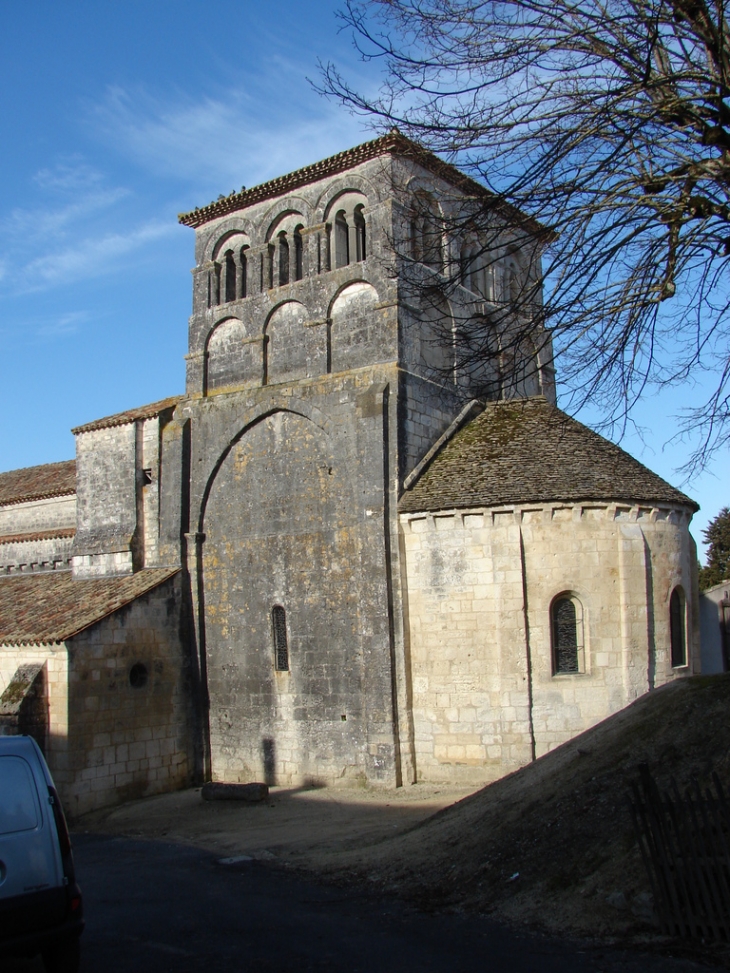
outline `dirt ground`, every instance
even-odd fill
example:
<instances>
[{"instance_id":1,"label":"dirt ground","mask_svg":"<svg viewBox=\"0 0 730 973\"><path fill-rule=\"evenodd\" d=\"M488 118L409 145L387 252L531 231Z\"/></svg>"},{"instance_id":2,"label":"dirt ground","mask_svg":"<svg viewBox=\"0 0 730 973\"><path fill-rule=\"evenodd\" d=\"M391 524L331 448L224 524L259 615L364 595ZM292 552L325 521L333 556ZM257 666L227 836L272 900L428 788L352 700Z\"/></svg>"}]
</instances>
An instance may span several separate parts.
<instances>
[{"instance_id":1,"label":"dirt ground","mask_svg":"<svg viewBox=\"0 0 730 973\"><path fill-rule=\"evenodd\" d=\"M630 782L638 777L638 764L647 762L661 787L673 777L683 787L694 777L707 782L714 769L730 793L730 676L685 679L642 698L632 706L522 770L472 794L463 789L417 784L386 792L346 788L298 789L272 788L267 803L203 802L198 789L149 799L83 818L78 829L182 841L221 853L221 857L249 856L312 872L339 884L361 883L403 897L428 910L456 910L476 913L550 933L662 948L668 943L658 930L649 884L635 839L627 799ZM709 947L708 960L730 966L726 947Z\"/></svg>"},{"instance_id":2,"label":"dirt ground","mask_svg":"<svg viewBox=\"0 0 730 973\"><path fill-rule=\"evenodd\" d=\"M253 804L235 801L204 801L198 788L131 802L118 808L86 815L77 825L78 830L136 837L159 838L191 844L231 857L245 855L255 859L269 859L314 871L327 871L345 851L362 850L403 833L471 793L470 789L419 784L390 791L343 787L299 788L271 787L267 801Z\"/></svg>"}]
</instances>

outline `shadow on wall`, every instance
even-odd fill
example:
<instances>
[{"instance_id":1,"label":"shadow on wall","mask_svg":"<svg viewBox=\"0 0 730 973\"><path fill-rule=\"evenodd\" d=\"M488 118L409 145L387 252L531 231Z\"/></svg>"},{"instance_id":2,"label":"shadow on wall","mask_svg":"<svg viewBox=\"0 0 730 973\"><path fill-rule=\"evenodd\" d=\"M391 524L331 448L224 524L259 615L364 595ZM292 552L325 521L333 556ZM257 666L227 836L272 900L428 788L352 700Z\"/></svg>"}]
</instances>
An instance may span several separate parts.
<instances>
[{"instance_id":1,"label":"shadow on wall","mask_svg":"<svg viewBox=\"0 0 730 973\"><path fill-rule=\"evenodd\" d=\"M0 735L27 734L35 739L43 753L47 756L46 751L49 723L49 707L46 689L45 666L41 663L19 666L0 698Z\"/></svg>"},{"instance_id":2,"label":"shadow on wall","mask_svg":"<svg viewBox=\"0 0 730 973\"><path fill-rule=\"evenodd\" d=\"M269 737L262 738L262 753L264 773L264 782L268 785L273 786L276 782L275 766L276 764L276 747L274 739Z\"/></svg>"}]
</instances>

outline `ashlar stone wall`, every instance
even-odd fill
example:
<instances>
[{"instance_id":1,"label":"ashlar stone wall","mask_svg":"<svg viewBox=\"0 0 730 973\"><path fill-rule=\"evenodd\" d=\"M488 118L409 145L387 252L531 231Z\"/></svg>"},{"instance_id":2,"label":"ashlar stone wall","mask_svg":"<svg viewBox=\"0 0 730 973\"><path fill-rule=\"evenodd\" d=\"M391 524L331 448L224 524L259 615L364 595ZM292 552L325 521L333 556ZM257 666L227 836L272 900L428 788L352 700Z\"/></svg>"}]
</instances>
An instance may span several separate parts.
<instances>
[{"instance_id":1,"label":"ashlar stone wall","mask_svg":"<svg viewBox=\"0 0 730 973\"><path fill-rule=\"evenodd\" d=\"M494 780L572 738L658 685L699 670L697 607L692 597L695 550L688 528L690 513L685 508L631 507L620 504L528 506L401 516L407 610L407 644L412 697L417 779L479 783ZM572 598L578 609L581 672L556 674L550 607L561 594ZM685 594L686 664L673 667L670 651L670 596L678 585Z\"/></svg>"},{"instance_id":2,"label":"ashlar stone wall","mask_svg":"<svg viewBox=\"0 0 730 973\"><path fill-rule=\"evenodd\" d=\"M68 663L66 646L62 643L45 644L24 646L4 645L0 646L0 697L20 667L41 665L43 669L42 680L47 711L47 727L45 735L45 753L52 770L59 768L64 764L68 735Z\"/></svg>"},{"instance_id":3,"label":"ashlar stone wall","mask_svg":"<svg viewBox=\"0 0 730 973\"><path fill-rule=\"evenodd\" d=\"M75 578L88 578L129 574L137 570L162 564L161 556L172 557L172 564L180 557L179 544L174 554L168 547L163 553L160 546L160 497L162 432L170 410L164 416L154 415L96 428L78 430L76 436L77 470L77 530L73 548L72 564ZM173 516L180 520L180 494L173 503ZM170 457L172 463L181 462L178 455Z\"/></svg>"},{"instance_id":4,"label":"ashlar stone wall","mask_svg":"<svg viewBox=\"0 0 730 973\"><path fill-rule=\"evenodd\" d=\"M249 390L187 403L181 411L190 414L192 431L192 505L198 530L191 538L188 565L198 597L199 644L205 663L210 702L210 758L212 779L240 781L263 779L278 784L359 779L395 785L400 775L393 707L389 526L395 486L389 464L388 432L395 430L396 414L387 392L397 380L397 369L383 367L309 381ZM279 657L274 612L282 612L285 656Z\"/></svg>"},{"instance_id":5,"label":"ashlar stone wall","mask_svg":"<svg viewBox=\"0 0 730 973\"><path fill-rule=\"evenodd\" d=\"M60 689L50 697L52 734L49 762L67 811L74 817L90 810L186 786L192 783L194 719L192 711L191 665L183 644L187 620L180 574L66 642L64 654L69 654L65 700Z\"/></svg>"},{"instance_id":6,"label":"ashlar stone wall","mask_svg":"<svg viewBox=\"0 0 730 973\"><path fill-rule=\"evenodd\" d=\"M46 570L68 569L70 565L71 551L76 524L76 496L67 495L4 505L0 506L0 574Z\"/></svg>"}]
</instances>

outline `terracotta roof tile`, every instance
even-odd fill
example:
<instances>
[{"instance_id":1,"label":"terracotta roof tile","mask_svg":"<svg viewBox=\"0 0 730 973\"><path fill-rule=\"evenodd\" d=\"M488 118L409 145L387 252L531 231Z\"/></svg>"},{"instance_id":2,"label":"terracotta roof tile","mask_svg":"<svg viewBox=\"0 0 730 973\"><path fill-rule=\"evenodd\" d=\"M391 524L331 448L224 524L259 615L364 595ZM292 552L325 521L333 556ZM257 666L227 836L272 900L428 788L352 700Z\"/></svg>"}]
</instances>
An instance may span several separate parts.
<instances>
[{"instance_id":1,"label":"terracotta roof tile","mask_svg":"<svg viewBox=\"0 0 730 973\"><path fill-rule=\"evenodd\" d=\"M315 163L251 188L242 190L187 213L179 214L179 223L196 228L206 223L264 200L288 193L299 187L346 171L362 163L384 155L392 154L411 159L429 171L470 195L492 200L495 196L484 186L472 179L460 170L406 137L395 129L386 134ZM550 231L525 215L521 217L537 230L552 235Z\"/></svg>"},{"instance_id":2,"label":"terracotta roof tile","mask_svg":"<svg viewBox=\"0 0 730 973\"><path fill-rule=\"evenodd\" d=\"M0 645L38 644L42 643L61 642L80 632L174 576L178 569L160 568L144 570L130 576L82 580L74 580L71 571L47 572L13 575L0 578Z\"/></svg>"},{"instance_id":3,"label":"terracotta roof tile","mask_svg":"<svg viewBox=\"0 0 730 973\"><path fill-rule=\"evenodd\" d=\"M618 446L597 434L539 397L489 404L483 412L454 435L400 500L399 510L406 513L521 503L575 502L582 501L679 504L698 510L697 504L644 466Z\"/></svg>"},{"instance_id":4,"label":"terracotta roof tile","mask_svg":"<svg viewBox=\"0 0 730 973\"><path fill-rule=\"evenodd\" d=\"M0 505L13 504L35 500L74 494L76 487L76 468L75 459L61 462L41 465L0 473Z\"/></svg>"},{"instance_id":5,"label":"terracotta roof tile","mask_svg":"<svg viewBox=\"0 0 730 973\"><path fill-rule=\"evenodd\" d=\"M182 398L182 396L173 396L150 404L102 418L74 428L71 430L74 435L126 424L142 419L151 418L169 409L173 409Z\"/></svg>"},{"instance_id":6,"label":"terracotta roof tile","mask_svg":"<svg viewBox=\"0 0 730 973\"><path fill-rule=\"evenodd\" d=\"M5 545L13 543L28 542L33 542L56 539L71 538L75 536L76 530L75 526L65 528L57 528L41 531L20 533L5 535L0 535L0 545Z\"/></svg>"}]
</instances>

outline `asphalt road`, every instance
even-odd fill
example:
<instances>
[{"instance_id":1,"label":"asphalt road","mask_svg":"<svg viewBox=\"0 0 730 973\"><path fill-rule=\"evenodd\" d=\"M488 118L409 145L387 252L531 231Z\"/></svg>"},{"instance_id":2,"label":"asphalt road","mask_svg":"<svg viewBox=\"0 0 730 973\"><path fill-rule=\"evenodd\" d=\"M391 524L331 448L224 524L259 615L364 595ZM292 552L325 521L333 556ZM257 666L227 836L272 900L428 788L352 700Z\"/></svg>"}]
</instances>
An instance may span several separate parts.
<instances>
[{"instance_id":1,"label":"asphalt road","mask_svg":"<svg viewBox=\"0 0 730 973\"><path fill-rule=\"evenodd\" d=\"M611 950L581 949L575 945L523 936L480 917L423 914L402 903L373 895L316 884L262 862L243 860L225 864L210 852L170 843L94 835L74 836L77 871L84 895L87 925L82 941L82 973L239 973L468 973L691 973L709 970L686 960ZM0 963L3 973L34 973L43 969L39 962Z\"/></svg>"}]
</instances>

